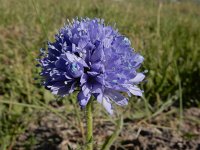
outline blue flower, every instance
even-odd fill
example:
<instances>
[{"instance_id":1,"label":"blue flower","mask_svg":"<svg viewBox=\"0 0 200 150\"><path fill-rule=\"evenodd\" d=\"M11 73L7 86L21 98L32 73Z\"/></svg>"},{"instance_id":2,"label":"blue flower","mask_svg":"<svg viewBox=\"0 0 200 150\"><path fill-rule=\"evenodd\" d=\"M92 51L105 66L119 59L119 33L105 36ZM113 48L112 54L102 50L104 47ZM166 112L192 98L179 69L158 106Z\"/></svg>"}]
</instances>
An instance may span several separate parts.
<instances>
[{"instance_id":1,"label":"blue flower","mask_svg":"<svg viewBox=\"0 0 200 150\"><path fill-rule=\"evenodd\" d=\"M142 96L142 91L137 86L145 77L143 73L138 73L137 71L144 59L140 54L134 52L134 50L131 46L129 39L119 33L110 26L106 26L103 20L99 19L91 19L88 18L84 19L76 19L67 25L60 29L59 33L55 37L55 42L48 43L48 51L42 51L41 58L39 59L40 65L42 69L41 74L44 80L43 85L54 94L61 96L64 96L69 94L76 90L79 90L78 96L78 101L81 107L85 107L92 95L96 98L98 102L102 104L109 113L113 115L113 110L112 103L114 102L118 105L123 106L128 104L128 99L121 93L126 93L130 96L132 94L138 96Z\"/></svg>"}]
</instances>

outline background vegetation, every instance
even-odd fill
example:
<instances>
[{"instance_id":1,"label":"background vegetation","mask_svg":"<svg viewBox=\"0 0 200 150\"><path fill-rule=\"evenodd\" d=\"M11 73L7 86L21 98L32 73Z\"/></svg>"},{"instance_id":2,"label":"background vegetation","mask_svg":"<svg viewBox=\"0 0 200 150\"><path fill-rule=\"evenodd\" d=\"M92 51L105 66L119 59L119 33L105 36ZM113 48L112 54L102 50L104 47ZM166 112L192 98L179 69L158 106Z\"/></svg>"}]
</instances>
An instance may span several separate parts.
<instances>
[{"instance_id":1,"label":"background vegetation","mask_svg":"<svg viewBox=\"0 0 200 150\"><path fill-rule=\"evenodd\" d=\"M36 113L48 112L52 112L58 117L65 119L67 115L78 116L78 122L83 119L84 111L79 109L76 103L76 99L74 95L61 99L54 97L51 93L40 86L39 81L35 80L38 76L39 69L35 67L36 63L36 59L39 54L39 49L45 46L46 40L54 40L54 35L65 22L75 17L95 17L104 18L107 24L116 25L120 32L130 38L133 47L145 57L142 70L148 70L146 80L141 86L144 90L144 97L140 99L134 97L130 99L129 104L125 109L117 108L119 114L123 113L125 118L138 122L144 119L151 119L158 115L163 114L170 109L177 111L176 119L178 124L188 118L184 114L184 110L193 107L200 108L200 83L200 10L200 3L197 1L185 1L165 0L161 1L155 0L57 0L0 0L0 149L6 149L16 144L16 140L19 135L24 133L30 123L38 119ZM95 115L108 120L112 120L100 106L96 104L94 110L96 108ZM65 112L60 112L58 108L51 107L50 102L57 100L65 105ZM34 144L27 140L27 147ZM78 113L73 111L78 109Z\"/></svg>"}]
</instances>

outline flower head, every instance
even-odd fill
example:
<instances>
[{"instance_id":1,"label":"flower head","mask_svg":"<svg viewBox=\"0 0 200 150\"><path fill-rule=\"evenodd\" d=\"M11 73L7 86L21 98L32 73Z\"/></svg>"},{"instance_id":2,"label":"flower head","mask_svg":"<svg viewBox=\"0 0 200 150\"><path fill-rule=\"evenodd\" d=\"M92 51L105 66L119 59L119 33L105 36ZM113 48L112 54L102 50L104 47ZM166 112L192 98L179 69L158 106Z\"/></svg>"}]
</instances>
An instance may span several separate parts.
<instances>
[{"instance_id":1,"label":"flower head","mask_svg":"<svg viewBox=\"0 0 200 150\"><path fill-rule=\"evenodd\" d=\"M39 60L42 69L41 74L44 80L44 86L54 94L61 96L67 95L71 93L75 90L79 90L78 96L78 101L81 107L85 107L92 95L96 98L98 102L102 104L109 113L113 114L112 102L113 102L121 106L127 105L128 99L120 93L126 93L130 96L132 94L137 96L141 96L142 92L136 85L144 79L143 73L139 73L136 71L140 66L144 58L139 54L134 52L130 42L127 38L119 33L110 26L106 26L103 20L99 19L91 19L87 18L85 19L75 19L70 24L63 27L55 37L55 42L48 43L48 51L43 51L42 56Z\"/></svg>"}]
</instances>

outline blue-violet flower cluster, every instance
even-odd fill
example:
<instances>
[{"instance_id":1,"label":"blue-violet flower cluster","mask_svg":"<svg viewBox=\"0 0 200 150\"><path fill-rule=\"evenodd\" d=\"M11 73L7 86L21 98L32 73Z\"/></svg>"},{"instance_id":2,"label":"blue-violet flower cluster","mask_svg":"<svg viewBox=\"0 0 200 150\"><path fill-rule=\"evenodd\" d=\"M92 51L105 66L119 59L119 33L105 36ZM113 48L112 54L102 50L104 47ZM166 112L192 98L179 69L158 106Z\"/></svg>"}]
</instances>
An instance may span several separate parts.
<instances>
[{"instance_id":1,"label":"blue-violet flower cluster","mask_svg":"<svg viewBox=\"0 0 200 150\"><path fill-rule=\"evenodd\" d=\"M128 101L127 97L125 97L123 93L127 93L130 97L132 95L141 96L142 92L136 85L142 81L145 77L143 73L139 73L136 71L140 66L144 58L139 54L134 52L130 42L127 38L119 33L110 26L105 26L103 19L91 19L88 18L84 19L74 19L72 22L60 29L59 33L55 37L55 42L48 43L48 51L42 51L41 57L39 61L42 68L41 75L44 80L43 85L54 94L61 96L64 96L69 94L76 90L80 90L77 97L81 107L85 107L87 104L92 94L100 104L101 103L110 114L113 114L113 109L112 102L113 102L121 106L127 105Z\"/></svg>"}]
</instances>

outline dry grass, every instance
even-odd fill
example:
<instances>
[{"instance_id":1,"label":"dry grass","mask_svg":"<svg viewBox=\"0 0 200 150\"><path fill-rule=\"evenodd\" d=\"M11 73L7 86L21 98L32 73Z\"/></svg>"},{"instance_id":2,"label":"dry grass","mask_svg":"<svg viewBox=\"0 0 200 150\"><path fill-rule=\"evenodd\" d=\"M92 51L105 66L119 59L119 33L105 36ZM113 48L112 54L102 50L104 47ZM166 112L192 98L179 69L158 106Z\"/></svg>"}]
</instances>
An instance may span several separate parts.
<instances>
[{"instance_id":1,"label":"dry grass","mask_svg":"<svg viewBox=\"0 0 200 150\"><path fill-rule=\"evenodd\" d=\"M147 77L147 82L140 86L145 90L143 99L131 98L129 106L125 108L117 108L119 114L124 112L124 117L132 120L137 119L136 124L143 120L149 124L148 120L160 115L168 116L164 113L174 105L179 112L176 121L184 120L184 108L193 106L199 107L199 101L200 65L199 61L200 53L200 11L200 3L188 1L180 2L165 1L139 0L83 0L85 1L77 0L72 1L68 0L20 0L16 1L12 0L1 0L0 11L0 104L0 115L1 119L0 126L0 149L6 149L15 143L16 137L25 131L29 123L36 119L33 114L38 111L42 112L47 110L61 117L59 110L48 105L50 101L57 99L42 88L34 78L38 76L39 69L35 67L36 62L35 59L39 53L39 49L44 46L47 39L53 40L53 36L66 20L77 16L82 17L97 17L104 18L107 23L113 24L115 23L120 32L129 37L135 49L144 55L145 59L143 70L148 70ZM71 104L77 100L73 94L70 98L65 98L64 102L66 109L65 115L71 114L76 115L73 110L75 105ZM95 109L96 121L98 121L98 116L109 121L113 121L102 108L96 105ZM81 119L83 119L84 113L79 110Z\"/></svg>"}]
</instances>

